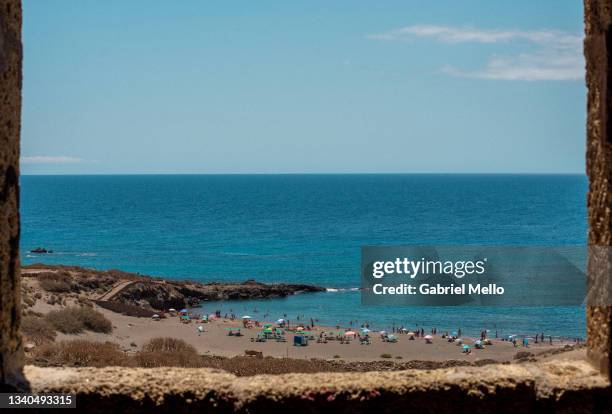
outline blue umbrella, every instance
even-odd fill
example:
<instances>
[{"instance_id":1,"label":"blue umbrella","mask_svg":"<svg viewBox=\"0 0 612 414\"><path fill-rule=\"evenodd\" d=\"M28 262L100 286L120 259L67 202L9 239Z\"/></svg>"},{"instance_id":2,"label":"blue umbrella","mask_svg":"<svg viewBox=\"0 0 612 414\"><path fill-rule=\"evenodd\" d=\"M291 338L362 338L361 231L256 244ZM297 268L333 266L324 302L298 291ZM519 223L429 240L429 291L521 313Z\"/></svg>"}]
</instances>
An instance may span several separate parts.
<instances>
[{"instance_id":1,"label":"blue umbrella","mask_svg":"<svg viewBox=\"0 0 612 414\"><path fill-rule=\"evenodd\" d=\"M182 313L188 313L188 310L187 309L183 309L179 312Z\"/></svg>"}]
</instances>

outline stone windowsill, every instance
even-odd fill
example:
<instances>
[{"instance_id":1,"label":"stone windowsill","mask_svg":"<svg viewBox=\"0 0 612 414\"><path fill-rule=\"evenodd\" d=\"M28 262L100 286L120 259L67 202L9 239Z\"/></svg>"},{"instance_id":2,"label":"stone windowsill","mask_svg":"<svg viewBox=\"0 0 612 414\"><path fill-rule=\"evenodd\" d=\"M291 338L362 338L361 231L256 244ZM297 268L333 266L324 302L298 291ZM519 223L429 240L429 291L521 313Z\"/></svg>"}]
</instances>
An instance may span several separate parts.
<instances>
[{"instance_id":1,"label":"stone windowsill","mask_svg":"<svg viewBox=\"0 0 612 414\"><path fill-rule=\"evenodd\" d=\"M474 367L463 367L428 371L412 370L393 372L296 374L238 377L222 371L210 369L155 368L44 368L25 366L25 373L34 392L69 392L77 394L77 406L91 412L118 412L125 409L134 412L148 412L152 409L170 411L174 413L201 410L225 411L236 410L248 412L267 410L278 404L292 411L317 411L321 409L352 412L393 409L401 407L403 411L411 407L429 412L484 412L491 410L498 412L515 411L518 407L527 410L565 410L583 412L607 412L612 408L610 382L585 361L577 360Z\"/></svg>"}]
</instances>

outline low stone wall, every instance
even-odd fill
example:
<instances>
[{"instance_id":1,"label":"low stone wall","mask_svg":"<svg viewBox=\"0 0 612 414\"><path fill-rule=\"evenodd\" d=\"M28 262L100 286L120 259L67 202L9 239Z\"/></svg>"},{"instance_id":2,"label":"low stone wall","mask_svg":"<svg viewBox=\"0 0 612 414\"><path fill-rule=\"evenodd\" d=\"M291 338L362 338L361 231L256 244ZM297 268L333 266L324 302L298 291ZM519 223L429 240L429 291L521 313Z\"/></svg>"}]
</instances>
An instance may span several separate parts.
<instances>
[{"instance_id":1,"label":"low stone wall","mask_svg":"<svg viewBox=\"0 0 612 414\"><path fill-rule=\"evenodd\" d=\"M103 368L42 368L27 366L24 370L34 392L69 392L77 394L77 407L89 413L130 412L136 413L165 412L179 413L188 412L332 412L336 413L383 412L451 412L455 413L498 412L574 412L607 413L612 409L610 383L585 361L568 360L542 363L498 365L479 367L463 367L428 371L416 370L390 372L265 375L241 378L219 370L169 368L149 369Z\"/></svg>"}]
</instances>

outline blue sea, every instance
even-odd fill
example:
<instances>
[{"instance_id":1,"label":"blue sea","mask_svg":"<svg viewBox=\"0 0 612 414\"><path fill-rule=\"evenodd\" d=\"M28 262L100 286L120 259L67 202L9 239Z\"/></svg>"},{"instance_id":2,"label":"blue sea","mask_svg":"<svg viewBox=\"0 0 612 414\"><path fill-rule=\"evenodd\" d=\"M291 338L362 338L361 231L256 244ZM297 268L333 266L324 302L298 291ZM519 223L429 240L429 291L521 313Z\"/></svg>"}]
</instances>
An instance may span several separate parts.
<instances>
[{"instance_id":1,"label":"blue sea","mask_svg":"<svg viewBox=\"0 0 612 414\"><path fill-rule=\"evenodd\" d=\"M326 324L347 326L352 319L382 329L394 326L422 327L478 333L483 329L499 330L502 334L544 334L575 337L585 337L585 319L583 307L500 308L496 307L369 307L360 305L360 248L364 245L561 245L585 245L587 236L586 177L581 175L351 175L163 175L21 176L22 262L76 265L101 269L116 269L169 278L209 281L243 281L249 278L264 282L307 283L328 287L330 292L299 295L281 299L206 304L205 308L272 318L304 316ZM35 255L27 252L39 245L55 251L49 255Z\"/></svg>"}]
</instances>

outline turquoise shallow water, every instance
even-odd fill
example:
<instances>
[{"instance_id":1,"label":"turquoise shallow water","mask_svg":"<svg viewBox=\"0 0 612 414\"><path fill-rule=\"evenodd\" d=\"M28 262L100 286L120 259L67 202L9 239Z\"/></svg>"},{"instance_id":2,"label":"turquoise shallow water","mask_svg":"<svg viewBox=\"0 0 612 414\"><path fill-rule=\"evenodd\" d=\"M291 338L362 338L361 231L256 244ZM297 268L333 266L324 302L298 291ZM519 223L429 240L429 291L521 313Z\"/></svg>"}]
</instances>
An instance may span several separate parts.
<instances>
[{"instance_id":1,"label":"turquoise shallow water","mask_svg":"<svg viewBox=\"0 0 612 414\"><path fill-rule=\"evenodd\" d=\"M349 320L368 321L376 327L385 328L392 325L423 326L453 330L461 326L467 333L496 328L506 333L543 333L555 335L585 336L584 310L580 307L494 308L398 308L361 306L359 292L351 290L359 286L360 246L365 245L418 244L423 245L579 245L587 243L586 177L575 175L133 175L125 176L22 176L22 259L25 264L36 262L70 264L104 269L113 268L172 278L239 281L251 278L266 282L313 283L339 291L264 301L230 302L209 306L224 311L267 313L274 317L305 315L325 323L346 325ZM26 252L39 245L55 250L53 255L36 256Z\"/></svg>"}]
</instances>

